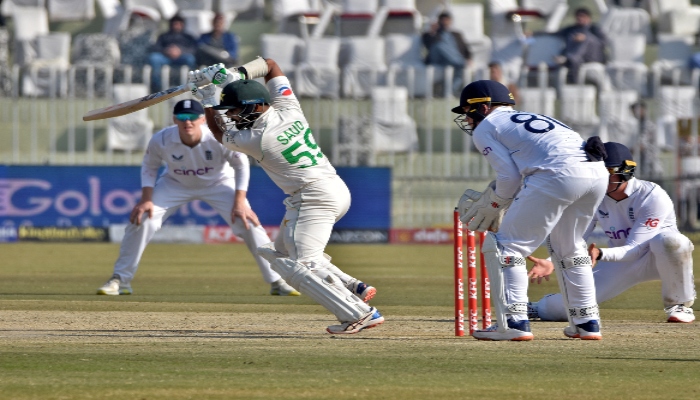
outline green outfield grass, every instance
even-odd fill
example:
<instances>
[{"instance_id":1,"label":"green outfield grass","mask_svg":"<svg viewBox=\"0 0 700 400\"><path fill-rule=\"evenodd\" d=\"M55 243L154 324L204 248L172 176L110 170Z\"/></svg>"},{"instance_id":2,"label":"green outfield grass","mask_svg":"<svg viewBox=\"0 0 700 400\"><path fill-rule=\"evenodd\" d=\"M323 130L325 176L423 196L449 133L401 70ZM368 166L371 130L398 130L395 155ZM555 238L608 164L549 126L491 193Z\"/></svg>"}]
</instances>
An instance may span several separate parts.
<instances>
[{"instance_id":1,"label":"green outfield grass","mask_svg":"<svg viewBox=\"0 0 700 400\"><path fill-rule=\"evenodd\" d=\"M243 245L150 245L133 284L133 296L95 296L95 289L108 278L119 247L113 244L19 244L0 245L0 399L347 399L465 399L469 398L540 399L700 399L700 324L665 324L659 282L643 284L602 306L604 341L593 343L567 339L560 333L565 323L533 322L534 341L526 343L479 342L469 337L453 337L452 247L448 246L331 245L327 250L341 268L379 288L373 304L382 311L388 322L377 328L343 338L325 333L325 326L334 323L332 316L306 297L286 298L272 297ZM557 289L555 280L529 288L532 300Z\"/></svg>"}]
</instances>

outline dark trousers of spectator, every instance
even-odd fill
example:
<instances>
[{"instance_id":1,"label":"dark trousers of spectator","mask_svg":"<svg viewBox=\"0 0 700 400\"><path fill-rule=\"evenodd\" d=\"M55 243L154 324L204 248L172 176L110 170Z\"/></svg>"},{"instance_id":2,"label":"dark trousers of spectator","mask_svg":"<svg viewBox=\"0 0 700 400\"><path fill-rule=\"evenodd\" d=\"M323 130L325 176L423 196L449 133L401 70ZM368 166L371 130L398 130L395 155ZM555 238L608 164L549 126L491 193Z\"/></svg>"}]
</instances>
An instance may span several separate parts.
<instances>
[{"instance_id":1,"label":"dark trousers of spectator","mask_svg":"<svg viewBox=\"0 0 700 400\"><path fill-rule=\"evenodd\" d=\"M148 63L152 67L151 76L151 91L155 92L166 89L162 85L162 81L161 77L162 73L162 67L166 65L173 67L188 66L191 70L196 69L196 60L193 54L183 54L178 58L173 60L163 54L158 52L154 52L149 55Z\"/></svg>"}]
</instances>

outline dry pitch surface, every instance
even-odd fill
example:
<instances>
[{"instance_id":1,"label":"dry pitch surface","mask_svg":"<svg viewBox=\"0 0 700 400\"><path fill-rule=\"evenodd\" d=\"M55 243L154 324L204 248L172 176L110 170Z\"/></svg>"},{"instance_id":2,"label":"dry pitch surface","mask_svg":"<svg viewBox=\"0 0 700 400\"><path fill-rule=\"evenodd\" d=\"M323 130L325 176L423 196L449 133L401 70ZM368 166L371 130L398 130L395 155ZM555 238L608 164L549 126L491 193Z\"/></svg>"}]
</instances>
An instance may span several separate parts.
<instances>
[{"instance_id":1,"label":"dry pitch surface","mask_svg":"<svg viewBox=\"0 0 700 400\"><path fill-rule=\"evenodd\" d=\"M329 251L340 266L377 286L380 292L373 303L388 319L382 326L355 335L335 336L325 333L325 325L336 323L330 315L307 298L281 298L269 296L243 246L190 246L156 245L149 247L134 285L134 296L94 296L94 290L108 276L117 248L112 245L4 245L4 262L0 264L0 399L256 399L260 398L311 399L371 398L376 399L550 398L589 399L695 399L700 398L700 324L665 324L658 283L643 284L603 307L604 340L596 343L564 338L561 332L565 323L533 322L533 343L480 342L468 337L454 338L450 246L332 246ZM547 285L530 287L534 299L556 288L553 278Z\"/></svg>"}]
</instances>

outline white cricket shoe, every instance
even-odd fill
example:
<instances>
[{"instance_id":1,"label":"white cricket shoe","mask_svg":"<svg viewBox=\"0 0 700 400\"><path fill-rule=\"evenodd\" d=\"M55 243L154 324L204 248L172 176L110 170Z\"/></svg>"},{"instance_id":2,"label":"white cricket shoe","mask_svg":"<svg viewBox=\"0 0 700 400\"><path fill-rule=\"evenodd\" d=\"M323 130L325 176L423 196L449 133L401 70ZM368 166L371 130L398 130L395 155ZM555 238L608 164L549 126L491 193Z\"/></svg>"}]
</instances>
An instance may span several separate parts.
<instances>
[{"instance_id":1,"label":"white cricket shoe","mask_svg":"<svg viewBox=\"0 0 700 400\"><path fill-rule=\"evenodd\" d=\"M667 322L672 323L692 323L695 319L693 309L692 309L681 304L675 304L677 305L669 306L664 309L668 317Z\"/></svg>"},{"instance_id":2,"label":"white cricket shoe","mask_svg":"<svg viewBox=\"0 0 700 400\"><path fill-rule=\"evenodd\" d=\"M384 318L376 308L372 307L368 313L357 321L353 322L346 322L339 325L332 325L327 327L327 332L333 334L353 334L359 332L364 329L369 329L378 326L384 322Z\"/></svg>"},{"instance_id":3,"label":"white cricket shoe","mask_svg":"<svg viewBox=\"0 0 700 400\"><path fill-rule=\"evenodd\" d=\"M358 280L355 281L347 286L348 290L349 290L359 298L367 304L377 293L377 289Z\"/></svg>"},{"instance_id":4,"label":"white cricket shoe","mask_svg":"<svg viewBox=\"0 0 700 400\"><path fill-rule=\"evenodd\" d=\"M601 340L602 336L600 330L600 325L598 320L591 320L581 324L577 324L576 327L567 326L564 330L565 337L573 338L577 338L583 340Z\"/></svg>"},{"instance_id":5,"label":"white cricket shoe","mask_svg":"<svg viewBox=\"0 0 700 400\"><path fill-rule=\"evenodd\" d=\"M530 341L534 339L534 335L530 332L530 324L528 320L516 321L508 318L508 329L504 332L498 331L498 324L495 323L485 329L479 330L475 330L472 335L475 338L479 340L492 341Z\"/></svg>"},{"instance_id":6,"label":"white cricket shoe","mask_svg":"<svg viewBox=\"0 0 700 400\"><path fill-rule=\"evenodd\" d=\"M101 287L97 290L97 295L131 295L133 291L130 284L121 282L119 275L115 274Z\"/></svg>"},{"instance_id":7,"label":"white cricket shoe","mask_svg":"<svg viewBox=\"0 0 700 400\"><path fill-rule=\"evenodd\" d=\"M301 296L300 292L299 292L289 285L281 277L280 279L272 283L270 293L271 295L286 296Z\"/></svg>"}]
</instances>

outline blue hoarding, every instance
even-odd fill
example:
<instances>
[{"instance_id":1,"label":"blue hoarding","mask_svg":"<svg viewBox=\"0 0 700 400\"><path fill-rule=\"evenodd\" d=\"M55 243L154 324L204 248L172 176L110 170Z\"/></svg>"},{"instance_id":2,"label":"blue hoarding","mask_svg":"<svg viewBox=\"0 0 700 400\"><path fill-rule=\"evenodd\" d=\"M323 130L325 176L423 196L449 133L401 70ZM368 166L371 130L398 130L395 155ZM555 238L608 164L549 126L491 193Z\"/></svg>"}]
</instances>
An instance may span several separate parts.
<instances>
[{"instance_id":1,"label":"blue hoarding","mask_svg":"<svg viewBox=\"0 0 700 400\"><path fill-rule=\"evenodd\" d=\"M130 212L140 197L140 167L134 166L0 166L0 227L28 225L35 226L86 226L105 227L111 224L127 223ZM346 182L352 194L352 204L348 214L335 225L336 229L390 229L391 188L391 172L389 168L361 168L337 168L338 173ZM248 198L263 225L277 225L282 219L285 210L282 201L286 197L261 168L252 168ZM165 224L221 225L225 223L212 208L202 201L195 201L183 206Z\"/></svg>"}]
</instances>

